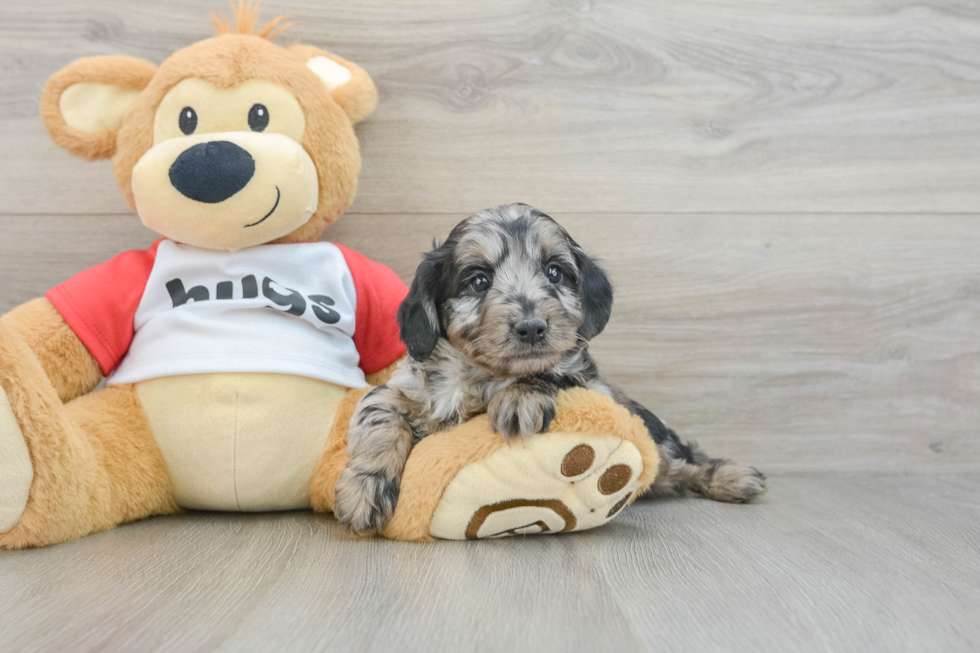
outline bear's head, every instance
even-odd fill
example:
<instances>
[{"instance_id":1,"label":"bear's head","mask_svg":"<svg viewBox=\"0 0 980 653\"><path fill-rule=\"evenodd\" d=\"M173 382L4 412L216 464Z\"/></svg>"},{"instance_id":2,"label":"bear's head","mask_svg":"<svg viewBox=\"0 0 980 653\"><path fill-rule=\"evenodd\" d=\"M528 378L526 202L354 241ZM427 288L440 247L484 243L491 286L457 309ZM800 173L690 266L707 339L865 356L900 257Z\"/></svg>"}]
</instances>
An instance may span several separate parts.
<instances>
[{"instance_id":1,"label":"bear's head","mask_svg":"<svg viewBox=\"0 0 980 653\"><path fill-rule=\"evenodd\" d=\"M54 75L43 89L41 115L53 141L72 154L91 160L110 158L120 190L148 228L179 242L210 249L235 250L266 243L314 241L354 200L360 164L358 142L352 126L373 112L378 97L374 84L361 68L332 54L303 44L285 48L271 42L282 16L254 33L256 11L240 2L234 28L213 16L219 35L176 52L159 66L124 55L80 59Z\"/></svg>"}]
</instances>

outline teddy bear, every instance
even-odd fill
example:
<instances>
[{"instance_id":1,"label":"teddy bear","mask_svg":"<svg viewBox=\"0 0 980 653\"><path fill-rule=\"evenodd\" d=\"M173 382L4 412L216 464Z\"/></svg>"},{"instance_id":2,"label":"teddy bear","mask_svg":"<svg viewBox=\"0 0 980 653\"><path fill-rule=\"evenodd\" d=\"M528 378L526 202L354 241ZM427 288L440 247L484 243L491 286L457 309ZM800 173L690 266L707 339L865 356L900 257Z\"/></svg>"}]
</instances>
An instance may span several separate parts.
<instances>
[{"instance_id":1,"label":"teddy bear","mask_svg":"<svg viewBox=\"0 0 980 653\"><path fill-rule=\"evenodd\" d=\"M349 206L355 195L361 159L354 125L374 112L378 93L368 73L347 60L312 46L275 44L283 16L258 29L257 10L240 2L233 22L214 17L217 35L176 52L159 65L127 56L91 57L73 62L50 79L43 91L40 114L53 143L88 161L111 158L114 176L126 201L159 239L148 249L125 252L74 277L0 318L0 547L19 548L55 544L152 516L192 509L233 511L332 510L334 486L347 461L346 432L355 405L371 386L383 383L405 352L394 317L407 287L390 269L340 245L318 238ZM550 431L512 444L491 430L485 415L420 442L407 461L395 515L382 535L399 540L467 539L580 530L605 524L652 482L658 467L657 449L639 420L604 396L577 388L561 394Z\"/></svg>"}]
</instances>

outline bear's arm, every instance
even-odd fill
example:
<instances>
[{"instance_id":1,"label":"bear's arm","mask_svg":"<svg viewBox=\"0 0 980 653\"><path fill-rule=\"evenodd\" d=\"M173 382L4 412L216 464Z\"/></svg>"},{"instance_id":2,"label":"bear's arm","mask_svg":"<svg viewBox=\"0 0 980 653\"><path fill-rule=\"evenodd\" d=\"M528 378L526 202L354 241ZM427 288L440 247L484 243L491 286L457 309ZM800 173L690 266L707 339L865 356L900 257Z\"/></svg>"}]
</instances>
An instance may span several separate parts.
<instances>
[{"instance_id":1,"label":"bear's arm","mask_svg":"<svg viewBox=\"0 0 980 653\"><path fill-rule=\"evenodd\" d=\"M49 299L42 297L30 301L14 309L2 318L4 323L14 328L36 356L48 378L64 403L93 390L102 378L99 365L80 339L64 320Z\"/></svg>"},{"instance_id":2,"label":"bear's arm","mask_svg":"<svg viewBox=\"0 0 980 653\"><path fill-rule=\"evenodd\" d=\"M110 260L81 272L47 292L44 300L20 319L37 332L30 336L35 343L32 347L42 361L48 360L45 370L64 401L90 391L102 376L108 376L119 364L128 350L134 334L134 318L155 261L158 242L147 249L124 252ZM92 359L97 364L94 379L90 369ZM85 351L84 357L78 347L79 343ZM26 309L35 302L20 307Z\"/></svg>"},{"instance_id":3,"label":"bear's arm","mask_svg":"<svg viewBox=\"0 0 980 653\"><path fill-rule=\"evenodd\" d=\"M371 385L379 385L371 379L389 379L396 363L406 354L406 347L401 341L396 317L398 309L408 292L407 286L391 269L364 256L342 245L334 244L342 253L350 271L356 294L356 312L353 339L360 358L360 366Z\"/></svg>"}]
</instances>

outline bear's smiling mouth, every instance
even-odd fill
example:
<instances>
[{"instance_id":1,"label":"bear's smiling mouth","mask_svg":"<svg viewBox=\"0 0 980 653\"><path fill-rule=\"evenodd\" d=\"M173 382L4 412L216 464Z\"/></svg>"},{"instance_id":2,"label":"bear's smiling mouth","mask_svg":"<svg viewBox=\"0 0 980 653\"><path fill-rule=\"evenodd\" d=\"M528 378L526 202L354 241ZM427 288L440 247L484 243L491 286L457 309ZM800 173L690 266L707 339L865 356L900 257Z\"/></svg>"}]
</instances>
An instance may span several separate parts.
<instances>
[{"instance_id":1,"label":"bear's smiling mouth","mask_svg":"<svg viewBox=\"0 0 980 653\"><path fill-rule=\"evenodd\" d=\"M276 200L273 206L269 212L265 216L259 220L253 223L245 225L245 228L256 226L264 221L273 214L277 207L281 197L280 189L276 185L277 196Z\"/></svg>"}]
</instances>

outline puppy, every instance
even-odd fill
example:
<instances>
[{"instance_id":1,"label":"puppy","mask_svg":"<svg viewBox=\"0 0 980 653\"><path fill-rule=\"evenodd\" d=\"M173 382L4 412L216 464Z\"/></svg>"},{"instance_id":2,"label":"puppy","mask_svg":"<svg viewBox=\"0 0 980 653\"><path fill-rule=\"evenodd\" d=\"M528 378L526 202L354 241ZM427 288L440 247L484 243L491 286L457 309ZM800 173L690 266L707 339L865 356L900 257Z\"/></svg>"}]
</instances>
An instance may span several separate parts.
<instances>
[{"instance_id":1,"label":"puppy","mask_svg":"<svg viewBox=\"0 0 980 653\"><path fill-rule=\"evenodd\" d=\"M610 396L644 421L661 454L661 470L650 493L658 495L693 492L714 500L740 503L752 500L766 490L765 477L758 470L708 456L692 443L684 443L651 412L602 379L588 349L589 341L602 331L610 316L614 294L606 275L554 219L529 206L516 204L492 207L466 219L454 228L445 243L425 255L409 292L398 313L401 336L409 351L388 383L373 389L362 399L352 417L348 434L350 460L335 486L336 517L358 535L380 531L392 517L399 492L400 477L412 446L429 434L449 429L486 410L492 428L509 439L546 431L555 414L557 391L582 386Z\"/></svg>"}]
</instances>

